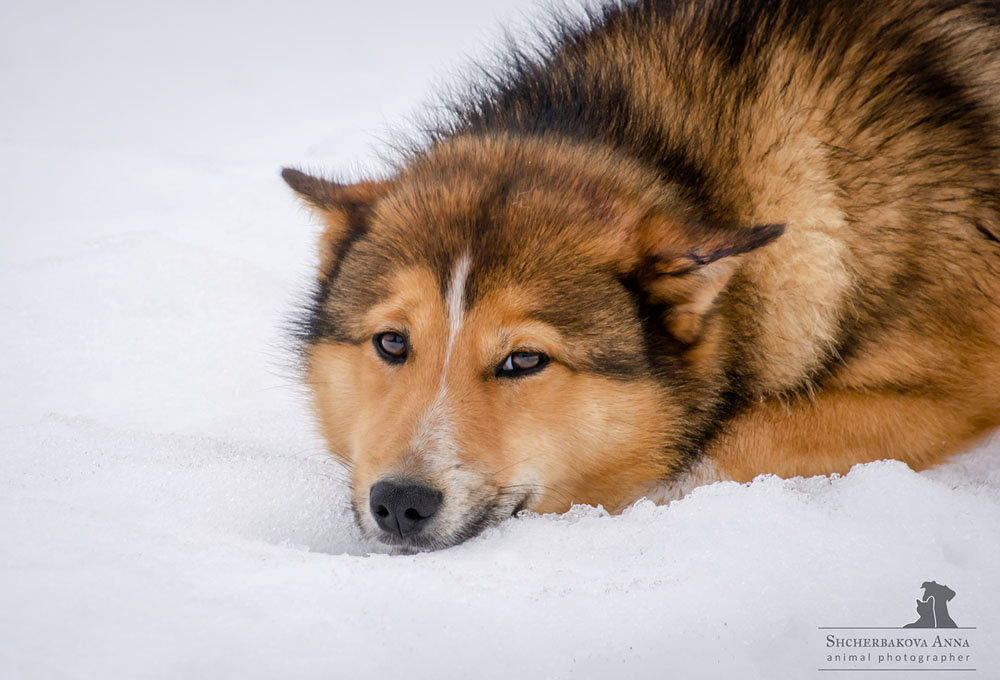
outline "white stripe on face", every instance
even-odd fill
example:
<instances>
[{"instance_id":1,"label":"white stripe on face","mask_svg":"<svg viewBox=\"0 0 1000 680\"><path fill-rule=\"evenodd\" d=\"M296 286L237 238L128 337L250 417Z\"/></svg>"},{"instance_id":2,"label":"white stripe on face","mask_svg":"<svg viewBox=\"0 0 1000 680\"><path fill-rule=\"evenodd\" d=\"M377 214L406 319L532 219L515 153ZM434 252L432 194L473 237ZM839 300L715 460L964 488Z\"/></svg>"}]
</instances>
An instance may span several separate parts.
<instances>
[{"instance_id":1,"label":"white stripe on face","mask_svg":"<svg viewBox=\"0 0 1000 680\"><path fill-rule=\"evenodd\" d=\"M467 281L471 266L471 257L467 251L457 260L453 266L449 285L445 299L449 326L449 331L444 362L441 377L441 389L444 389L444 384L455 339L462 325L464 319L465 291Z\"/></svg>"},{"instance_id":2,"label":"white stripe on face","mask_svg":"<svg viewBox=\"0 0 1000 680\"><path fill-rule=\"evenodd\" d=\"M447 401L447 374L455 341L464 320L465 290L471 266L471 256L466 252L455 261L444 300L446 309L448 326L448 336L443 363L441 369L438 391L424 415L411 442L411 448L420 455L431 460L452 459L457 453L450 410Z\"/></svg>"}]
</instances>

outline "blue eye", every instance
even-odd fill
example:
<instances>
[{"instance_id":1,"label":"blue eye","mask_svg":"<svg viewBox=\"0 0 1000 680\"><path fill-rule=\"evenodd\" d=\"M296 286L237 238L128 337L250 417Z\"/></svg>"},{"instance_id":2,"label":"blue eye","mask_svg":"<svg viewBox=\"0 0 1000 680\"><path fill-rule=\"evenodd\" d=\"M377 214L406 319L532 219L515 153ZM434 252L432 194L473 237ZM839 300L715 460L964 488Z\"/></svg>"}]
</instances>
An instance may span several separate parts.
<instances>
[{"instance_id":1,"label":"blue eye","mask_svg":"<svg viewBox=\"0 0 1000 680\"><path fill-rule=\"evenodd\" d=\"M408 345L406 337L399 333L389 331L376 334L373 338L373 343L380 357L389 363L400 364L405 362L408 354Z\"/></svg>"},{"instance_id":2,"label":"blue eye","mask_svg":"<svg viewBox=\"0 0 1000 680\"><path fill-rule=\"evenodd\" d=\"M539 371L546 366L549 361L549 357L543 353L522 351L516 351L507 356L496 369L496 376L508 378L519 377Z\"/></svg>"}]
</instances>

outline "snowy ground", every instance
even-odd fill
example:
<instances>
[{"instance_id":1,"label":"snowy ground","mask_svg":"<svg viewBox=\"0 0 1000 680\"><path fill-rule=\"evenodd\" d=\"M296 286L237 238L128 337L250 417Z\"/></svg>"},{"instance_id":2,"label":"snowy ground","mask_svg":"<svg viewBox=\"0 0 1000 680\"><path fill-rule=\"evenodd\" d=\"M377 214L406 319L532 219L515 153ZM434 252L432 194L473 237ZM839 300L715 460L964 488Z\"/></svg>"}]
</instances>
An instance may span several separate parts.
<instances>
[{"instance_id":1,"label":"snowy ground","mask_svg":"<svg viewBox=\"0 0 1000 680\"><path fill-rule=\"evenodd\" d=\"M860 467L844 478L714 485L666 508L641 504L617 518L583 507L565 516L521 517L449 551L401 558L372 553L353 530L340 469L325 457L291 375L278 326L310 275L315 228L276 176L282 163L342 171L372 168L373 147L467 61L496 41L498 21L517 20L533 2L336 3L62 2L0 2L0 380L5 387L0 403L0 678L125 678L556 677L823 677L825 626L898 626L912 620L921 582L933 579L956 590L950 613L971 637L978 678L1000 678L1000 442L922 475L890 462Z\"/></svg>"}]
</instances>

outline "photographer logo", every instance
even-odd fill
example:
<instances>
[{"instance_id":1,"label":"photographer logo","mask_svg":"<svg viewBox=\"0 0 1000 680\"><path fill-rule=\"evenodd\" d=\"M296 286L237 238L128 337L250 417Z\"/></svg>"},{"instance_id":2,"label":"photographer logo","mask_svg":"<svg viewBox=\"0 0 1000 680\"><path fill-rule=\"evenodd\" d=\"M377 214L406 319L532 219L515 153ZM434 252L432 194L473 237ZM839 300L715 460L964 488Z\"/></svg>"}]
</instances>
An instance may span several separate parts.
<instances>
[{"instance_id":1,"label":"photographer logo","mask_svg":"<svg viewBox=\"0 0 1000 680\"><path fill-rule=\"evenodd\" d=\"M822 626L818 628L822 636L822 659L818 671L925 671L974 673L976 669L974 662L975 627L959 626L949 610L949 605L956 597L956 590L935 581L924 581L921 586L921 596L915 600L916 620L897 626Z\"/></svg>"}]
</instances>

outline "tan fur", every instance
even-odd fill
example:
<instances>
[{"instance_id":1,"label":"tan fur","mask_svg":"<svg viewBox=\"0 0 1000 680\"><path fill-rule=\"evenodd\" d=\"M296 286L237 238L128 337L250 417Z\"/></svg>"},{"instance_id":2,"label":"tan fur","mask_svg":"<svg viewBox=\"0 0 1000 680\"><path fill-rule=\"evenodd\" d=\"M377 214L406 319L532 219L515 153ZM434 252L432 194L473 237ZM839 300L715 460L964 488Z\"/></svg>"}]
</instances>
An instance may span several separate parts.
<instances>
[{"instance_id":1,"label":"tan fur","mask_svg":"<svg viewBox=\"0 0 1000 680\"><path fill-rule=\"evenodd\" d=\"M853 465L888 458L902 460L915 469L923 469L974 443L997 424L1000 411L997 407L984 410L980 402L888 392L851 392L829 391L813 398L798 397L785 401L768 401L735 420L713 450L712 458L728 478L738 481L748 481L765 472L785 477L846 473Z\"/></svg>"}]
</instances>

